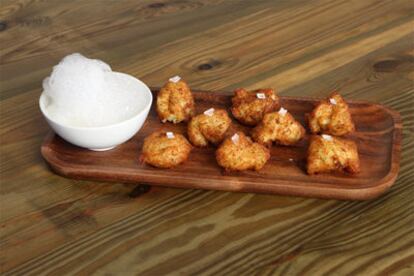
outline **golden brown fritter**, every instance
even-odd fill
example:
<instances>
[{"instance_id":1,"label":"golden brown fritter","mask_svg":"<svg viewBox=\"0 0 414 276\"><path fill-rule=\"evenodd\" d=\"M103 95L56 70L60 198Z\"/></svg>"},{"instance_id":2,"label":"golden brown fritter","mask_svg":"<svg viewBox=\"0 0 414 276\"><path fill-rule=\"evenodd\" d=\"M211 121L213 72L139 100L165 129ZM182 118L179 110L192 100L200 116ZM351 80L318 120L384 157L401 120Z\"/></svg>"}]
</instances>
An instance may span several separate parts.
<instances>
[{"instance_id":1,"label":"golden brown fritter","mask_svg":"<svg viewBox=\"0 0 414 276\"><path fill-rule=\"evenodd\" d=\"M274 111L278 108L279 100L275 93L272 89L262 89L256 90L249 92L242 88L235 90L232 100L232 106L231 110L234 117L243 124L253 126L258 124L263 118L266 113ZM264 95L264 98L259 97Z\"/></svg>"},{"instance_id":2,"label":"golden brown fritter","mask_svg":"<svg viewBox=\"0 0 414 276\"><path fill-rule=\"evenodd\" d=\"M252 169L258 171L263 167L270 157L270 153L268 149L264 146L254 142L242 132L238 132L231 137L225 139L216 152L216 158L219 165L227 170L241 171L246 170Z\"/></svg>"},{"instance_id":3,"label":"golden brown fritter","mask_svg":"<svg viewBox=\"0 0 414 276\"><path fill-rule=\"evenodd\" d=\"M188 121L193 116L195 108L194 105L194 101L192 93L189 87L186 82L180 79L178 82L171 81L171 78L161 89L158 94L157 99L157 112L159 117L164 124L167 121L172 122L175 124L184 121Z\"/></svg>"},{"instance_id":4,"label":"golden brown fritter","mask_svg":"<svg viewBox=\"0 0 414 276\"><path fill-rule=\"evenodd\" d=\"M333 92L329 98L319 103L308 117L309 121L309 125L311 132L316 134L323 133L329 134L337 136L341 136L352 132L356 129L352 120L348 105L340 95L336 92Z\"/></svg>"},{"instance_id":5,"label":"golden brown fritter","mask_svg":"<svg viewBox=\"0 0 414 276\"><path fill-rule=\"evenodd\" d=\"M253 140L261 144L269 146L274 142L278 144L285 145L292 145L296 143L303 138L305 134L305 130L299 122L295 120L293 116L284 109L280 109L282 110L278 112L267 113L264 117L260 124L255 127L252 131L252 136Z\"/></svg>"},{"instance_id":6,"label":"golden brown fritter","mask_svg":"<svg viewBox=\"0 0 414 276\"><path fill-rule=\"evenodd\" d=\"M335 137L328 135L324 135L320 136L316 135L312 135L310 139L310 144L308 149L307 168L308 174L312 174L336 171L341 172L347 172L353 174L360 172L360 165L357 147L356 143L353 141Z\"/></svg>"},{"instance_id":7,"label":"golden brown fritter","mask_svg":"<svg viewBox=\"0 0 414 276\"><path fill-rule=\"evenodd\" d=\"M191 144L187 140L183 135L176 133L161 131L159 131L152 134L145 138L143 145L142 151L141 160L153 166L160 168L170 168L174 167L187 160L189 155L192 148ZM171 138L167 137L170 136Z\"/></svg>"},{"instance_id":8,"label":"golden brown fritter","mask_svg":"<svg viewBox=\"0 0 414 276\"><path fill-rule=\"evenodd\" d=\"M188 135L189 139L193 145L200 147L207 146L209 142L216 144L220 143L223 139L225 133L230 126L231 120L227 113L224 109L210 109L201 114L193 117L188 125Z\"/></svg>"}]
</instances>

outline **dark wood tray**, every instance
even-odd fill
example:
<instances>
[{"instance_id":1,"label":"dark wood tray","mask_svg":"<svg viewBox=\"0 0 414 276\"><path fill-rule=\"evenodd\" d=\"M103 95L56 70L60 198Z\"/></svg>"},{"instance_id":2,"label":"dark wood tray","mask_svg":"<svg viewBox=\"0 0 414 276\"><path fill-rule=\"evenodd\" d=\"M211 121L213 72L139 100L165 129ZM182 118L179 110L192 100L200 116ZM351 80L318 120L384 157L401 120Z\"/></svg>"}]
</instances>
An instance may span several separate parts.
<instances>
[{"instance_id":1,"label":"dark wood tray","mask_svg":"<svg viewBox=\"0 0 414 276\"><path fill-rule=\"evenodd\" d=\"M395 181L398 175L401 144L401 131L402 125L399 113L381 105L366 102L348 101L357 130L350 138L357 142L361 161L361 173L355 176L339 174L325 174L310 176L305 173L306 152L308 144L308 136L299 144L293 147L273 146L271 150L271 159L260 172L249 171L228 173L223 171L216 163L213 147L201 149L195 148L186 162L174 169L158 169L138 162L144 137L156 130L163 129L186 134L186 124L161 124L154 109L155 99L149 115L143 127L132 139L112 150L104 152L94 152L71 145L52 133L47 136L41 147L41 152L45 160L56 173L70 178L131 183L141 183L182 188L210 189L232 191L266 193L325 198L353 200L364 200L376 197L388 189ZM230 107L232 93L198 91L194 93L198 114L211 107L226 108ZM281 103L305 126L305 114L311 111L318 99L291 97L281 97ZM240 129L248 132L249 128L240 125L233 119L233 130ZM158 92L154 89L154 100Z\"/></svg>"}]
</instances>

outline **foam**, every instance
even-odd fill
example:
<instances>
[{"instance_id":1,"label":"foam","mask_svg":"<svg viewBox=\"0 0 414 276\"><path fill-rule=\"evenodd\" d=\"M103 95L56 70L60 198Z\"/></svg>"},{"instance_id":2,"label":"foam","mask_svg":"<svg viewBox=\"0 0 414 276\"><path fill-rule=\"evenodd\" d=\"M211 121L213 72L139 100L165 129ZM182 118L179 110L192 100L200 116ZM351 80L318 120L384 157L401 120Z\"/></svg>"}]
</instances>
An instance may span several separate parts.
<instances>
[{"instance_id":1,"label":"foam","mask_svg":"<svg viewBox=\"0 0 414 276\"><path fill-rule=\"evenodd\" d=\"M54 67L50 77L45 78L43 82L43 91L47 98L47 103L46 110L51 118L63 124L71 126L88 127L96 127L108 125L120 122L130 118L137 113L140 104L136 97L136 92L126 88L131 87L123 79L122 83L116 76L109 65L100 60L93 59L89 59L78 53L74 53L65 57Z\"/></svg>"}]
</instances>

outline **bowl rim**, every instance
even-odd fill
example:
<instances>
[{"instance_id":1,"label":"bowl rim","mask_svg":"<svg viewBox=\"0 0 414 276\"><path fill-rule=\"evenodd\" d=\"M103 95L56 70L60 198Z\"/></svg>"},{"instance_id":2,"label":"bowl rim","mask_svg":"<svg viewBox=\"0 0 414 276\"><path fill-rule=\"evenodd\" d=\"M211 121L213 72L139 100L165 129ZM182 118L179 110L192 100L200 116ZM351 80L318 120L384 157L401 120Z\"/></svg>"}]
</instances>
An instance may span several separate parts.
<instances>
[{"instance_id":1,"label":"bowl rim","mask_svg":"<svg viewBox=\"0 0 414 276\"><path fill-rule=\"evenodd\" d=\"M120 122L115 123L101 126L76 126L66 125L50 117L48 113L45 109L43 100L45 96L45 92L42 92L39 98L39 106L42 113L44 117L45 117L53 123L65 128L76 130L102 130L102 129L115 127L124 124L126 124L138 118L151 107L153 100L153 96L150 88L143 82L137 78L131 75L125 73L113 71L114 75L121 75L132 79L137 82L143 86L145 91L149 96L149 103L143 109L139 110L137 114L127 119Z\"/></svg>"}]
</instances>

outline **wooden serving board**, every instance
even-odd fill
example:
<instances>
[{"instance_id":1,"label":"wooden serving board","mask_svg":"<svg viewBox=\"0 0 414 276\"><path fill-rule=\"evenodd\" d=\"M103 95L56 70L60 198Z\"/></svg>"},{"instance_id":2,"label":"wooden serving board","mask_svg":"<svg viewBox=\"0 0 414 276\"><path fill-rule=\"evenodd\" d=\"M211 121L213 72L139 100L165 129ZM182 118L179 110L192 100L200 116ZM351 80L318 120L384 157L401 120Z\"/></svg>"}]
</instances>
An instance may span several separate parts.
<instances>
[{"instance_id":1,"label":"wooden serving board","mask_svg":"<svg viewBox=\"0 0 414 276\"><path fill-rule=\"evenodd\" d=\"M401 131L402 125L399 113L381 105L364 102L348 101L357 132L349 137L357 142L361 164L361 173L355 176L340 174L325 174L310 176L305 173L308 136L295 147L275 146L271 147L271 158L261 171L225 172L216 164L214 147L202 148L194 148L189 158L184 164L172 169L159 169L138 162L144 137L157 130L168 130L186 134L186 124L162 124L158 118L154 108L155 100L143 128L132 139L112 150L104 152L96 152L80 148L68 143L53 133L48 135L41 147L43 157L54 171L69 178L130 183L141 183L174 187L262 193L271 193L300 196L352 200L364 200L376 197L388 189L394 182L398 176L401 144ZM211 107L218 108L230 108L232 93L197 91L194 94L198 114ZM307 128L305 121L305 114L311 111L318 99L291 97L281 97L281 104L286 108ZM230 131L242 130L248 133L250 129L234 121ZM156 100L157 89L152 90Z\"/></svg>"}]
</instances>

